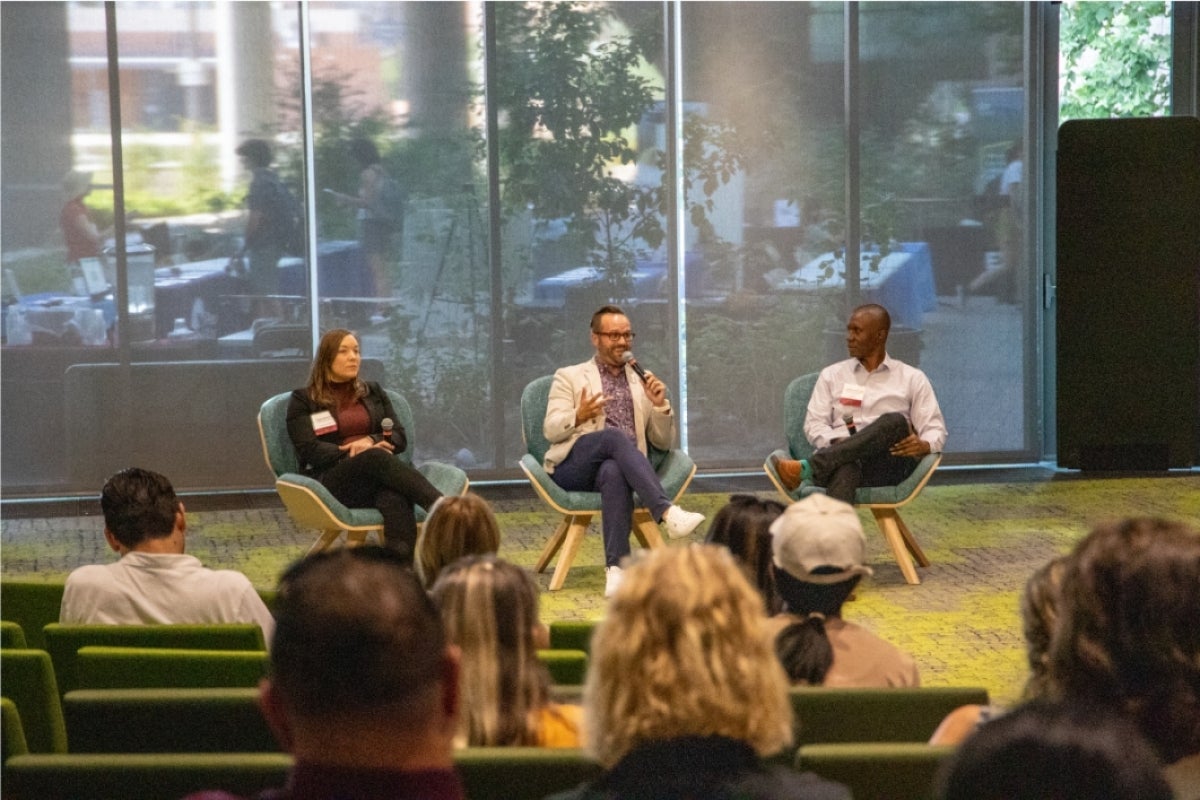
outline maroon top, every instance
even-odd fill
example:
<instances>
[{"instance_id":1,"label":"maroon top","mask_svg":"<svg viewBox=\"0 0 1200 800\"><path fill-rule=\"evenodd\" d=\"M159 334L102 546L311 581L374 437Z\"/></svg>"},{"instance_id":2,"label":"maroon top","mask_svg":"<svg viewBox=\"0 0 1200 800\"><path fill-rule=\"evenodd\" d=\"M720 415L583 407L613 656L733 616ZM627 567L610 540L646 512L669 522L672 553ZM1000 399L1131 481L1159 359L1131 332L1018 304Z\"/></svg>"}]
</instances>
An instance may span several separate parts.
<instances>
[{"instance_id":1,"label":"maroon top","mask_svg":"<svg viewBox=\"0 0 1200 800\"><path fill-rule=\"evenodd\" d=\"M396 770L353 768L298 762L294 766L287 784L284 788L265 791L255 796L257 800L465 800L465 793L460 779L453 769L432 769L408 772ZM219 790L198 792L186 796L183 800L240 800L237 796Z\"/></svg>"},{"instance_id":2,"label":"maroon top","mask_svg":"<svg viewBox=\"0 0 1200 800\"><path fill-rule=\"evenodd\" d=\"M370 434L370 416L367 408L360 398L356 397L354 393L354 381L341 384L335 384L334 387L338 401L338 405L334 412L342 445L343 444Z\"/></svg>"}]
</instances>

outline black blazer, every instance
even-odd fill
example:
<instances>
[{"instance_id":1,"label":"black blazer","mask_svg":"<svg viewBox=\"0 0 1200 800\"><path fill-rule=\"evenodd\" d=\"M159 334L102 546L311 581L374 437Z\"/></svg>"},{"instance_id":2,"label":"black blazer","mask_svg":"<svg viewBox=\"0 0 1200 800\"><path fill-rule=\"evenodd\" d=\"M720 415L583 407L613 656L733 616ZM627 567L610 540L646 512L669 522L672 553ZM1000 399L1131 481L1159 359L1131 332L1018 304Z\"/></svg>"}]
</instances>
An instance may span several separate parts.
<instances>
[{"instance_id":1,"label":"black blazer","mask_svg":"<svg viewBox=\"0 0 1200 800\"><path fill-rule=\"evenodd\" d=\"M295 446L302 474L316 478L348 455L339 448L341 435L336 431L316 436L310 417L315 413L327 410L314 403L309 397L306 388L293 390L288 406L286 420L289 437ZM391 418L395 422L390 439L397 454L407 448L406 432L397 419L394 409L386 392L375 382L366 382L367 394L361 399L369 414L371 435L381 439L381 421L385 418Z\"/></svg>"}]
</instances>

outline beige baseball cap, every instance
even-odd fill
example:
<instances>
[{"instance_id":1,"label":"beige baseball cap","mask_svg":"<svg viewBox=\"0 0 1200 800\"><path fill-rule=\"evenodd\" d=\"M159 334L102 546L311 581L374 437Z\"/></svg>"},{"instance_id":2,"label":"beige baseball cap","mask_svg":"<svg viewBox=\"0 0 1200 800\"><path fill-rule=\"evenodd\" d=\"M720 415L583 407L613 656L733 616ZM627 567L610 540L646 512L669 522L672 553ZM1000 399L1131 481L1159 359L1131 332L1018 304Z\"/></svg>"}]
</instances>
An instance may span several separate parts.
<instances>
[{"instance_id":1,"label":"beige baseball cap","mask_svg":"<svg viewBox=\"0 0 1200 800\"><path fill-rule=\"evenodd\" d=\"M774 565L798 580L820 584L840 583L855 576L873 574L871 568L865 565L865 536L854 506L817 492L791 505L770 525ZM813 574L820 567L835 568L837 572Z\"/></svg>"}]
</instances>

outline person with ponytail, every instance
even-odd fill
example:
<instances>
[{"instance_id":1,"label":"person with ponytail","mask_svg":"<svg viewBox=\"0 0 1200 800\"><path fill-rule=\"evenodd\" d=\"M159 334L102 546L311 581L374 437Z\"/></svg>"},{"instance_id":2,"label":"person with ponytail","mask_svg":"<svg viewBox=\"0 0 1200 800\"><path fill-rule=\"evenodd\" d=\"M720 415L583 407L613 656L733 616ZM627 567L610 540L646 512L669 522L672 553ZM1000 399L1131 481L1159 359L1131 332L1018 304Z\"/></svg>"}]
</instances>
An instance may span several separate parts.
<instances>
[{"instance_id":1,"label":"person with ponytail","mask_svg":"<svg viewBox=\"0 0 1200 800\"><path fill-rule=\"evenodd\" d=\"M920 685L918 670L914 659L865 628L843 619L842 608L864 576L874 574L865 563L865 539L857 513L851 505L819 493L791 505L770 526L775 584L786 610L771 620L776 651L792 684L846 687L900 687Z\"/></svg>"}]
</instances>

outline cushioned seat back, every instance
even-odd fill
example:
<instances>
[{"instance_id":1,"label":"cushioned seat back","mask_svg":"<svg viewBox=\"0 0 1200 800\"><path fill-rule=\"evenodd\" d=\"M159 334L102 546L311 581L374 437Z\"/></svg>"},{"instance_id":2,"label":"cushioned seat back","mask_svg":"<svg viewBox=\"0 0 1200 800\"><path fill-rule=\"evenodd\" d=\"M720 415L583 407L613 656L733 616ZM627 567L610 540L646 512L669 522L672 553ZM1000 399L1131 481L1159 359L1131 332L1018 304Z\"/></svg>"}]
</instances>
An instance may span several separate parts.
<instances>
[{"instance_id":1,"label":"cushioned seat back","mask_svg":"<svg viewBox=\"0 0 1200 800\"><path fill-rule=\"evenodd\" d=\"M284 786L292 763L292 756L282 753L219 753L121 754L41 755L33 754L14 757L6 766L5 797L47 800L159 800L181 797L206 790L222 790L238 797L254 797L264 790Z\"/></svg>"},{"instance_id":2,"label":"cushioned seat back","mask_svg":"<svg viewBox=\"0 0 1200 800\"><path fill-rule=\"evenodd\" d=\"M67 693L63 699L63 710L71 736L71 751L76 753L99 752L149 753L154 752L275 752L280 749L259 709L257 688L229 688L83 689Z\"/></svg>"},{"instance_id":3,"label":"cushioned seat back","mask_svg":"<svg viewBox=\"0 0 1200 800\"><path fill-rule=\"evenodd\" d=\"M546 453L550 445L543 432L549 394L554 380L554 375L538 377L526 385L523 391L520 404L522 425L522 435L526 450L539 464L544 463ZM648 458L655 469L659 470L667 459L669 452L654 447L648 444Z\"/></svg>"},{"instance_id":4,"label":"cushioned seat back","mask_svg":"<svg viewBox=\"0 0 1200 800\"><path fill-rule=\"evenodd\" d=\"M542 649L537 651L537 655L541 663L547 668L552 683L560 685L578 685L583 683L587 672L588 660L588 654L582 650L566 649Z\"/></svg>"},{"instance_id":5,"label":"cushioned seat back","mask_svg":"<svg viewBox=\"0 0 1200 800\"><path fill-rule=\"evenodd\" d=\"M406 431L406 449L397 453L400 458L411 465L413 461L413 449L415 440L414 421L410 405L403 396L393 390L385 390L392 405L395 415L394 422Z\"/></svg>"},{"instance_id":6,"label":"cushioned seat back","mask_svg":"<svg viewBox=\"0 0 1200 800\"><path fill-rule=\"evenodd\" d=\"M0 648L5 648L28 649L28 644L23 629L19 623L12 621L5 620L0 622Z\"/></svg>"},{"instance_id":7,"label":"cushioned seat back","mask_svg":"<svg viewBox=\"0 0 1200 800\"><path fill-rule=\"evenodd\" d=\"M590 642L598 623L594 620L554 620L549 623L549 640L551 648L581 650L590 654Z\"/></svg>"},{"instance_id":8,"label":"cushioned seat back","mask_svg":"<svg viewBox=\"0 0 1200 800\"><path fill-rule=\"evenodd\" d=\"M291 392L285 392L274 396L265 401L260 408L258 419L260 436L262 441L264 456L268 466L276 477L288 473L298 473L300 468L295 448L288 434L286 424L286 414Z\"/></svg>"},{"instance_id":9,"label":"cushioned seat back","mask_svg":"<svg viewBox=\"0 0 1200 800\"><path fill-rule=\"evenodd\" d=\"M262 441L265 461L276 477L289 473L300 473L300 466L296 450L287 431L286 415L292 392L284 392L265 401L260 408L258 419L260 436ZM406 449L396 454L407 463L412 464L413 445L415 440L411 407L405 398L397 392L386 390L395 414L394 422L405 430L407 439Z\"/></svg>"},{"instance_id":10,"label":"cushioned seat back","mask_svg":"<svg viewBox=\"0 0 1200 800\"><path fill-rule=\"evenodd\" d=\"M814 772L824 778L847 786L856 800L928 800L934 796L934 784L939 769L955 752L954 746L932 746L922 743L809 744L800 748L796 760L796 768Z\"/></svg>"},{"instance_id":11,"label":"cushioned seat back","mask_svg":"<svg viewBox=\"0 0 1200 800\"><path fill-rule=\"evenodd\" d=\"M804 432L804 422L808 405L820 373L813 372L800 376L791 381L785 391L784 404L784 429L787 436L789 451L794 459L807 459L812 455L813 449Z\"/></svg>"},{"instance_id":12,"label":"cushioned seat back","mask_svg":"<svg viewBox=\"0 0 1200 800\"><path fill-rule=\"evenodd\" d=\"M602 773L601 767L576 749L521 747L463 748L455 752L456 768L463 781L466 795L473 800L539 800L549 795L575 788L580 784L594 779Z\"/></svg>"},{"instance_id":13,"label":"cushioned seat back","mask_svg":"<svg viewBox=\"0 0 1200 800\"><path fill-rule=\"evenodd\" d=\"M522 436L527 452L534 457L539 464L543 462L550 445L543 432L549 392L553 382L553 376L543 376L528 383L523 390L520 403L522 423Z\"/></svg>"},{"instance_id":14,"label":"cushioned seat back","mask_svg":"<svg viewBox=\"0 0 1200 800\"><path fill-rule=\"evenodd\" d=\"M47 647L53 661L61 692L65 693L78 687L77 654L79 649L86 646L135 647L150 647L184 649L233 650L266 650L262 630L256 624L242 623L199 625L68 625L53 623L44 628Z\"/></svg>"},{"instance_id":15,"label":"cushioned seat back","mask_svg":"<svg viewBox=\"0 0 1200 800\"><path fill-rule=\"evenodd\" d=\"M927 742L944 717L959 706L973 704L987 705L988 690L978 687L855 688L793 687L790 692L797 729L795 744L857 742Z\"/></svg>"},{"instance_id":16,"label":"cushioned seat back","mask_svg":"<svg viewBox=\"0 0 1200 800\"><path fill-rule=\"evenodd\" d=\"M47 652L35 649L0 649L0 694L12 701L18 711L29 751L36 753L67 753L67 732L52 662Z\"/></svg>"},{"instance_id":17,"label":"cushioned seat back","mask_svg":"<svg viewBox=\"0 0 1200 800\"><path fill-rule=\"evenodd\" d=\"M87 646L78 650L76 661L77 686L81 689L257 687L261 679L268 675L269 662L266 651L240 650L209 650Z\"/></svg>"},{"instance_id":18,"label":"cushioned seat back","mask_svg":"<svg viewBox=\"0 0 1200 800\"><path fill-rule=\"evenodd\" d=\"M42 631L45 625L59 621L62 597L65 585L64 581L50 582L26 580L2 579L0 583L0 608L4 619L18 623L24 632L28 646L32 648L45 649L45 642Z\"/></svg>"},{"instance_id":19,"label":"cushioned seat back","mask_svg":"<svg viewBox=\"0 0 1200 800\"><path fill-rule=\"evenodd\" d=\"M0 752L0 765L12 756L29 752L19 712L15 702L7 697L0 697L0 733L2 733L2 752Z\"/></svg>"}]
</instances>

